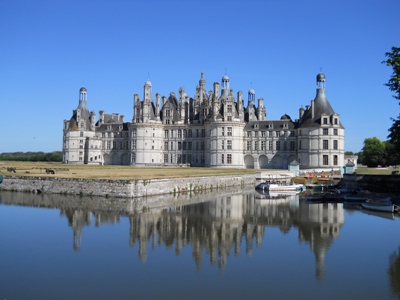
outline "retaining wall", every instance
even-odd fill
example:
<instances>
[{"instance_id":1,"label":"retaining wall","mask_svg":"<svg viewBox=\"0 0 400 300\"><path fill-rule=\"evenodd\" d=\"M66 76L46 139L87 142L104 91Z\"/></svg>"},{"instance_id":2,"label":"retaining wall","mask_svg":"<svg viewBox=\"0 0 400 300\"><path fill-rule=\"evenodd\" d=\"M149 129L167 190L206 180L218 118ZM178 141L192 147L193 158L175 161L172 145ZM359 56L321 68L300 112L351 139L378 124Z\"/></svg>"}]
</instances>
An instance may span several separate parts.
<instances>
[{"instance_id":1,"label":"retaining wall","mask_svg":"<svg viewBox=\"0 0 400 300\"><path fill-rule=\"evenodd\" d=\"M399 194L400 192L400 175L365 175L349 174L345 174L339 184L344 187L349 189L353 189L358 188L368 190L375 192L381 192Z\"/></svg>"},{"instance_id":2,"label":"retaining wall","mask_svg":"<svg viewBox=\"0 0 400 300\"><path fill-rule=\"evenodd\" d=\"M0 186L0 190L40 193L47 193L73 195L80 195L114 197L131 198L151 196L154 195L196 193L203 191L215 191L223 189L227 187L238 187L243 188L246 186L255 185L255 175L240 175L238 176L224 176L202 177L163 179L139 180L130 181L128 180L93 180L38 177L28 177L6 176Z\"/></svg>"}]
</instances>

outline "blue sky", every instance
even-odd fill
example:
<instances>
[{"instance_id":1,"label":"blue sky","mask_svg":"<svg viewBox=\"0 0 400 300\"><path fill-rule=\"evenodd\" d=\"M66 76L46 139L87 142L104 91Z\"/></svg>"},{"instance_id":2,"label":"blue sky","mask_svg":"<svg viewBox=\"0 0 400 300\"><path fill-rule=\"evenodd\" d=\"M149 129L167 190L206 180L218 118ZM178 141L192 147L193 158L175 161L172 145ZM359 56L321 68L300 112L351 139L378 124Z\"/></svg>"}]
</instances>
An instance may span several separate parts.
<instances>
[{"instance_id":1,"label":"blue sky","mask_svg":"<svg viewBox=\"0 0 400 300\"><path fill-rule=\"evenodd\" d=\"M164 0L65 1L59 0L1 0L0 5L0 107L2 114L0 137L0 152L29 151L53 151L62 149L62 136L63 120L71 118L73 109L78 106L80 86L87 87L89 110L123 114L128 122L132 120L133 94L143 95L143 84L150 78L155 93L167 96L183 87L189 96L193 96L203 69L209 91L214 81L220 82L225 72L230 78L230 86L235 92L242 90L247 101L247 91L253 87L257 98L264 98L268 120L278 119L285 113L297 119L300 106L308 105L315 96L316 76L321 68L326 77L326 95L345 128L345 150L356 152L362 150L364 138L375 136L386 141L392 117L398 116L400 107L385 84L393 71L381 63L392 46L400 47L400 0L337 0L333 1L299 0L246 0Z\"/></svg>"}]
</instances>

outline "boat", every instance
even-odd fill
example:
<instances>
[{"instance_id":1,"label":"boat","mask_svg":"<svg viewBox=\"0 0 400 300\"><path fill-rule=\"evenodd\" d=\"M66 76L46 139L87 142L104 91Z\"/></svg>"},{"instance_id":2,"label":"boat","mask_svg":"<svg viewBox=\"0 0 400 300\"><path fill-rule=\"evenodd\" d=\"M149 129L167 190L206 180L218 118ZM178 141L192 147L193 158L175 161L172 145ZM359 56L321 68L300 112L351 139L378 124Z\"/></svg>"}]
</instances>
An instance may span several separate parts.
<instances>
[{"instance_id":1,"label":"boat","mask_svg":"<svg viewBox=\"0 0 400 300\"><path fill-rule=\"evenodd\" d=\"M300 192L304 190L304 185L300 184L280 184L274 181L268 180L264 182L257 185L256 188L257 189L269 191L291 191Z\"/></svg>"},{"instance_id":2,"label":"boat","mask_svg":"<svg viewBox=\"0 0 400 300\"><path fill-rule=\"evenodd\" d=\"M357 194L355 195L347 195L343 196L343 198L345 201L354 202L365 202L370 199L371 199L371 195L365 194L361 194L357 195Z\"/></svg>"},{"instance_id":3,"label":"boat","mask_svg":"<svg viewBox=\"0 0 400 300\"><path fill-rule=\"evenodd\" d=\"M0 175L0 185L3 181L3 177L4 176Z\"/></svg>"},{"instance_id":4,"label":"boat","mask_svg":"<svg viewBox=\"0 0 400 300\"><path fill-rule=\"evenodd\" d=\"M391 201L387 201L387 199L381 199L384 201L370 201L363 203L361 203L362 207L365 209L376 211L385 212L389 212L393 213L394 211L394 206Z\"/></svg>"}]
</instances>

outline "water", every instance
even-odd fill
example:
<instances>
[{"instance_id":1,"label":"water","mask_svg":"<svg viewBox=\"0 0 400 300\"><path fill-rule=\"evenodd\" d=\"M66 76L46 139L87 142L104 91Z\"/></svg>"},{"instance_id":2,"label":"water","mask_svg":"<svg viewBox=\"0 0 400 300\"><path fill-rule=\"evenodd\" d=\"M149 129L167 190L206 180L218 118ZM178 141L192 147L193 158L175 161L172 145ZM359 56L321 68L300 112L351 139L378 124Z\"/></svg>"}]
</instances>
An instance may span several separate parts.
<instances>
[{"instance_id":1,"label":"water","mask_svg":"<svg viewBox=\"0 0 400 300\"><path fill-rule=\"evenodd\" d=\"M130 200L40 195L0 192L0 299L246 299L400 299L400 218L391 214L371 215L358 210L343 209L342 204L307 204L296 196L274 197L268 199L251 190L238 193L234 191L177 197L169 196L151 198L140 202Z\"/></svg>"}]
</instances>

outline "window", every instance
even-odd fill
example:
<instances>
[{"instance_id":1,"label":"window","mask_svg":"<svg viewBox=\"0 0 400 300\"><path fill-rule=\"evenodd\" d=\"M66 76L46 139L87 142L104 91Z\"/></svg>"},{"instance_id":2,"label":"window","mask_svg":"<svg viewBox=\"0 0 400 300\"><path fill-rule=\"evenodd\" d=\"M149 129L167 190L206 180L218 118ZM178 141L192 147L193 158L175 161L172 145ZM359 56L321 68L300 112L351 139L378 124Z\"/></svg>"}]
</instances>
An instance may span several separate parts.
<instances>
[{"instance_id":1,"label":"window","mask_svg":"<svg viewBox=\"0 0 400 300\"><path fill-rule=\"evenodd\" d=\"M181 142L178 142L178 150L181 150Z\"/></svg>"},{"instance_id":2,"label":"window","mask_svg":"<svg viewBox=\"0 0 400 300\"><path fill-rule=\"evenodd\" d=\"M295 150L295 141L290 141L290 150L293 151Z\"/></svg>"},{"instance_id":3,"label":"window","mask_svg":"<svg viewBox=\"0 0 400 300\"><path fill-rule=\"evenodd\" d=\"M221 163L224 164L225 163L224 160L224 154L221 154Z\"/></svg>"},{"instance_id":4,"label":"window","mask_svg":"<svg viewBox=\"0 0 400 300\"><path fill-rule=\"evenodd\" d=\"M302 141L300 139L299 144L299 149L302 149Z\"/></svg>"},{"instance_id":5,"label":"window","mask_svg":"<svg viewBox=\"0 0 400 300\"><path fill-rule=\"evenodd\" d=\"M188 142L188 150L192 150L192 142Z\"/></svg>"},{"instance_id":6,"label":"window","mask_svg":"<svg viewBox=\"0 0 400 300\"><path fill-rule=\"evenodd\" d=\"M182 131L180 128L178 131L178 138L182 138Z\"/></svg>"},{"instance_id":7,"label":"window","mask_svg":"<svg viewBox=\"0 0 400 300\"><path fill-rule=\"evenodd\" d=\"M335 155L333 157L333 163L334 165L338 165L338 157L339 156Z\"/></svg>"},{"instance_id":8,"label":"window","mask_svg":"<svg viewBox=\"0 0 400 300\"><path fill-rule=\"evenodd\" d=\"M227 116L227 121L232 121L232 116Z\"/></svg>"},{"instance_id":9,"label":"window","mask_svg":"<svg viewBox=\"0 0 400 300\"><path fill-rule=\"evenodd\" d=\"M222 127L221 130L222 130L221 135L224 136L224 127Z\"/></svg>"},{"instance_id":10,"label":"window","mask_svg":"<svg viewBox=\"0 0 400 300\"><path fill-rule=\"evenodd\" d=\"M169 149L172 150L174 149L174 142L171 142L170 145L171 148Z\"/></svg>"},{"instance_id":11,"label":"window","mask_svg":"<svg viewBox=\"0 0 400 300\"><path fill-rule=\"evenodd\" d=\"M164 163L168 163L168 154L164 154Z\"/></svg>"},{"instance_id":12,"label":"window","mask_svg":"<svg viewBox=\"0 0 400 300\"><path fill-rule=\"evenodd\" d=\"M251 141L247 141L247 148L246 146L247 151L251 151Z\"/></svg>"},{"instance_id":13,"label":"window","mask_svg":"<svg viewBox=\"0 0 400 300\"><path fill-rule=\"evenodd\" d=\"M80 131L80 137L83 137L84 136L82 131L81 133Z\"/></svg>"},{"instance_id":14,"label":"window","mask_svg":"<svg viewBox=\"0 0 400 300\"><path fill-rule=\"evenodd\" d=\"M186 138L187 136L187 131L185 128L183 131L183 137Z\"/></svg>"},{"instance_id":15,"label":"window","mask_svg":"<svg viewBox=\"0 0 400 300\"><path fill-rule=\"evenodd\" d=\"M168 138L169 136L169 130L165 130L165 138Z\"/></svg>"},{"instance_id":16,"label":"window","mask_svg":"<svg viewBox=\"0 0 400 300\"><path fill-rule=\"evenodd\" d=\"M232 164L232 154L227 154L227 164Z\"/></svg>"},{"instance_id":17,"label":"window","mask_svg":"<svg viewBox=\"0 0 400 300\"><path fill-rule=\"evenodd\" d=\"M338 125L338 119L336 117L334 120L334 124L337 125Z\"/></svg>"},{"instance_id":18,"label":"window","mask_svg":"<svg viewBox=\"0 0 400 300\"><path fill-rule=\"evenodd\" d=\"M255 141L254 144L254 150L257 151L258 151L258 141Z\"/></svg>"},{"instance_id":19,"label":"window","mask_svg":"<svg viewBox=\"0 0 400 300\"><path fill-rule=\"evenodd\" d=\"M269 137L273 137L273 131L269 131Z\"/></svg>"},{"instance_id":20,"label":"window","mask_svg":"<svg viewBox=\"0 0 400 300\"><path fill-rule=\"evenodd\" d=\"M196 150L199 150L199 144L200 143L196 142Z\"/></svg>"},{"instance_id":21,"label":"window","mask_svg":"<svg viewBox=\"0 0 400 300\"><path fill-rule=\"evenodd\" d=\"M328 135L328 128L323 128L323 135Z\"/></svg>"},{"instance_id":22,"label":"window","mask_svg":"<svg viewBox=\"0 0 400 300\"><path fill-rule=\"evenodd\" d=\"M333 129L333 133L334 135L338 135L338 129Z\"/></svg>"},{"instance_id":23,"label":"window","mask_svg":"<svg viewBox=\"0 0 400 300\"><path fill-rule=\"evenodd\" d=\"M116 149L117 147L117 142L115 141L113 141L113 144L112 149Z\"/></svg>"},{"instance_id":24,"label":"window","mask_svg":"<svg viewBox=\"0 0 400 300\"><path fill-rule=\"evenodd\" d=\"M328 118L324 117L323 120L323 124L326 124L324 125L328 124Z\"/></svg>"},{"instance_id":25,"label":"window","mask_svg":"<svg viewBox=\"0 0 400 300\"><path fill-rule=\"evenodd\" d=\"M173 138L174 132L172 129L170 132L170 137Z\"/></svg>"},{"instance_id":26,"label":"window","mask_svg":"<svg viewBox=\"0 0 400 300\"><path fill-rule=\"evenodd\" d=\"M266 137L266 132L265 131L261 131L261 137Z\"/></svg>"},{"instance_id":27,"label":"window","mask_svg":"<svg viewBox=\"0 0 400 300\"><path fill-rule=\"evenodd\" d=\"M205 129L202 129L201 133L201 137L203 137L204 139L205 135Z\"/></svg>"},{"instance_id":28,"label":"window","mask_svg":"<svg viewBox=\"0 0 400 300\"><path fill-rule=\"evenodd\" d=\"M232 127L227 127L227 134L228 136L232 136Z\"/></svg>"},{"instance_id":29,"label":"window","mask_svg":"<svg viewBox=\"0 0 400 300\"><path fill-rule=\"evenodd\" d=\"M186 142L183 142L183 143L182 147L183 145L182 149L185 150L186 150Z\"/></svg>"},{"instance_id":30,"label":"window","mask_svg":"<svg viewBox=\"0 0 400 300\"><path fill-rule=\"evenodd\" d=\"M286 151L287 149L287 141L284 141L283 144L283 150Z\"/></svg>"},{"instance_id":31,"label":"window","mask_svg":"<svg viewBox=\"0 0 400 300\"><path fill-rule=\"evenodd\" d=\"M227 142L227 149L230 150L232 149L232 142L233 141L229 140Z\"/></svg>"},{"instance_id":32,"label":"window","mask_svg":"<svg viewBox=\"0 0 400 300\"><path fill-rule=\"evenodd\" d=\"M107 141L107 148L108 150L111 149L111 142L109 141ZM132 141L135 142L137 141ZM135 147L134 149L136 149Z\"/></svg>"},{"instance_id":33,"label":"window","mask_svg":"<svg viewBox=\"0 0 400 300\"><path fill-rule=\"evenodd\" d=\"M251 137L251 131L247 131L247 137Z\"/></svg>"},{"instance_id":34,"label":"window","mask_svg":"<svg viewBox=\"0 0 400 300\"><path fill-rule=\"evenodd\" d=\"M166 110L165 113L166 117L170 117L171 116L170 111L171 110Z\"/></svg>"},{"instance_id":35,"label":"window","mask_svg":"<svg viewBox=\"0 0 400 300\"><path fill-rule=\"evenodd\" d=\"M328 148L328 140L323 140L323 149L327 150Z\"/></svg>"},{"instance_id":36,"label":"window","mask_svg":"<svg viewBox=\"0 0 400 300\"><path fill-rule=\"evenodd\" d=\"M328 165L328 155L323 155L323 165Z\"/></svg>"},{"instance_id":37,"label":"window","mask_svg":"<svg viewBox=\"0 0 400 300\"><path fill-rule=\"evenodd\" d=\"M105 132L102 132L102 138L105 138Z\"/></svg>"},{"instance_id":38,"label":"window","mask_svg":"<svg viewBox=\"0 0 400 300\"><path fill-rule=\"evenodd\" d=\"M290 135L288 136L293 137L295 136L295 131L290 131Z\"/></svg>"},{"instance_id":39,"label":"window","mask_svg":"<svg viewBox=\"0 0 400 300\"><path fill-rule=\"evenodd\" d=\"M265 151L266 149L266 142L265 141L261 141L261 151Z\"/></svg>"},{"instance_id":40,"label":"window","mask_svg":"<svg viewBox=\"0 0 400 300\"><path fill-rule=\"evenodd\" d=\"M280 141L276 141L276 151L279 151L281 146L280 143Z\"/></svg>"},{"instance_id":41,"label":"window","mask_svg":"<svg viewBox=\"0 0 400 300\"><path fill-rule=\"evenodd\" d=\"M221 143L221 149L224 150L225 149L224 140L222 140Z\"/></svg>"},{"instance_id":42,"label":"window","mask_svg":"<svg viewBox=\"0 0 400 300\"><path fill-rule=\"evenodd\" d=\"M232 113L232 105L227 105L227 111L228 113Z\"/></svg>"},{"instance_id":43,"label":"window","mask_svg":"<svg viewBox=\"0 0 400 300\"><path fill-rule=\"evenodd\" d=\"M203 140L201 143L201 150L205 150L205 143Z\"/></svg>"},{"instance_id":44,"label":"window","mask_svg":"<svg viewBox=\"0 0 400 300\"><path fill-rule=\"evenodd\" d=\"M269 151L271 151L273 150L273 142L271 141L269 141L269 149L268 147Z\"/></svg>"},{"instance_id":45,"label":"window","mask_svg":"<svg viewBox=\"0 0 400 300\"><path fill-rule=\"evenodd\" d=\"M333 142L333 149L338 150L338 142L339 141L335 140Z\"/></svg>"},{"instance_id":46,"label":"window","mask_svg":"<svg viewBox=\"0 0 400 300\"><path fill-rule=\"evenodd\" d=\"M200 137L199 133L199 129L196 129L196 136L197 138Z\"/></svg>"},{"instance_id":47,"label":"window","mask_svg":"<svg viewBox=\"0 0 400 300\"><path fill-rule=\"evenodd\" d=\"M168 146L169 142L167 141L165 141L164 144L164 149L167 150L168 150Z\"/></svg>"},{"instance_id":48,"label":"window","mask_svg":"<svg viewBox=\"0 0 400 300\"><path fill-rule=\"evenodd\" d=\"M276 131L275 134L276 137L280 137L280 131Z\"/></svg>"}]
</instances>

